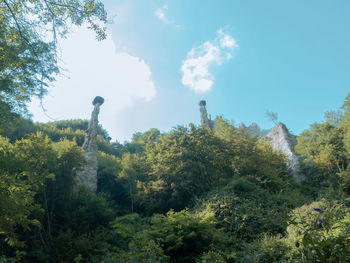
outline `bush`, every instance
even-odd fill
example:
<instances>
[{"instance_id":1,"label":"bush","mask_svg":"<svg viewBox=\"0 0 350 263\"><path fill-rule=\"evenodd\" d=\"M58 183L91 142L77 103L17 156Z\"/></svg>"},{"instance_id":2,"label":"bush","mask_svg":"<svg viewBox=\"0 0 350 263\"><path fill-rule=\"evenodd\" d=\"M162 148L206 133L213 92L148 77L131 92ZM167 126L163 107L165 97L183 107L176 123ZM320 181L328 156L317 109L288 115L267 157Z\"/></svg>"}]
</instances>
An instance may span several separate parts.
<instances>
[{"instance_id":1,"label":"bush","mask_svg":"<svg viewBox=\"0 0 350 263\"><path fill-rule=\"evenodd\" d=\"M283 262L287 253L289 249L281 235L274 236L266 235L262 238L257 240L248 246L246 250L242 251L240 255L242 263L248 263L252 262L259 263L264 263Z\"/></svg>"},{"instance_id":2,"label":"bush","mask_svg":"<svg viewBox=\"0 0 350 263\"><path fill-rule=\"evenodd\" d=\"M135 214L124 216L115 220L113 226L117 234L121 235L130 240L128 251L118 258L130 260L126 262L153 262L184 262L189 263L193 262L204 253L216 248L220 249L226 240L225 236L220 230L216 229L216 224L212 213L209 213L200 215L192 214L187 210L183 210L179 212L175 212L172 210L165 215L157 214L152 217L149 224L140 225L141 221L139 216ZM130 220L135 218L135 222ZM133 236L132 232L137 232ZM143 261L138 261L138 259L143 259Z\"/></svg>"},{"instance_id":3,"label":"bush","mask_svg":"<svg viewBox=\"0 0 350 263\"><path fill-rule=\"evenodd\" d=\"M288 234L286 242L290 248L290 253L289 257L297 262L350 262L350 209L339 203L322 200L309 205L305 205L294 210L291 215L291 223L287 230Z\"/></svg>"}]
</instances>

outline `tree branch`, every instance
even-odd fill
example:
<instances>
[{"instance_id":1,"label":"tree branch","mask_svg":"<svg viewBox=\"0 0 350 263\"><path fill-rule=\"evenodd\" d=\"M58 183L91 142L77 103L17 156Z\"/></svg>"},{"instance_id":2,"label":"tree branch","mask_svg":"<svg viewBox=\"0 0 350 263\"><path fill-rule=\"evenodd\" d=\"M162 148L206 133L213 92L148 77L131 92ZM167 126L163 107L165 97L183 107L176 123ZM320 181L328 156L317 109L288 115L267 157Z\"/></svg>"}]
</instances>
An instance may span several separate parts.
<instances>
[{"instance_id":1,"label":"tree branch","mask_svg":"<svg viewBox=\"0 0 350 263\"><path fill-rule=\"evenodd\" d=\"M28 39L26 38L22 32L21 26L20 26L16 16L8 2L5 0L1 0L6 6L11 14L12 17L15 23L18 30L18 32L21 38L26 42L30 49L31 50L38 61L41 61L35 50ZM40 88L41 94L44 94L44 89L41 83Z\"/></svg>"},{"instance_id":2,"label":"tree branch","mask_svg":"<svg viewBox=\"0 0 350 263\"><path fill-rule=\"evenodd\" d=\"M46 0L44 0L46 6L49 10L52 16L52 22L53 20L52 28L53 32L54 42L55 52L56 50L57 37L56 34L56 26L55 24L56 16L55 14Z\"/></svg>"}]
</instances>

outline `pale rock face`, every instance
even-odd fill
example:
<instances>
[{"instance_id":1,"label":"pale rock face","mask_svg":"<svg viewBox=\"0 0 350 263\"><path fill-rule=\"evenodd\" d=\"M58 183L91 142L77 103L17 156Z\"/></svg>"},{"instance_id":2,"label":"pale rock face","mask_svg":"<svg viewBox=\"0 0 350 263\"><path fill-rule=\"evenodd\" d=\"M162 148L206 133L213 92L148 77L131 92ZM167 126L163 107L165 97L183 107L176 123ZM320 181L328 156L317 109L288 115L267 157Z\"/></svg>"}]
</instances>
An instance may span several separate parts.
<instances>
[{"instance_id":1,"label":"pale rock face","mask_svg":"<svg viewBox=\"0 0 350 263\"><path fill-rule=\"evenodd\" d=\"M242 122L241 122L239 126L239 129L244 130L247 128L245 124Z\"/></svg>"},{"instance_id":2,"label":"pale rock face","mask_svg":"<svg viewBox=\"0 0 350 263\"><path fill-rule=\"evenodd\" d=\"M75 188L77 189L81 187L84 187L88 189L92 192L96 192L97 188L97 171L98 165L97 156L97 152L86 152L83 154L86 159L86 162L83 168L83 170L77 172L77 174L75 178Z\"/></svg>"},{"instance_id":3,"label":"pale rock face","mask_svg":"<svg viewBox=\"0 0 350 263\"><path fill-rule=\"evenodd\" d=\"M97 156L98 152L97 145L98 116L100 107L103 103L104 99L98 96L93 101L94 108L92 112L91 117L88 128L86 132L85 138L83 146L84 152L83 156L84 154L86 161L81 171L78 171L75 180L75 188L84 187L92 191L92 192L96 192L97 188L97 171L98 165Z\"/></svg>"},{"instance_id":4,"label":"pale rock face","mask_svg":"<svg viewBox=\"0 0 350 263\"><path fill-rule=\"evenodd\" d=\"M295 181L299 183L304 180L304 177L299 173L300 169L300 161L298 156L294 152L294 148L297 143L296 136L290 134L286 126L282 123L278 123L275 127L271 129L267 136L270 138L271 144L274 150L278 151L282 153L287 157L288 161L287 165L292 171L293 176Z\"/></svg>"},{"instance_id":5,"label":"pale rock face","mask_svg":"<svg viewBox=\"0 0 350 263\"><path fill-rule=\"evenodd\" d=\"M263 137L267 136L267 135L269 131L267 130L261 129L256 123L252 123L247 127L246 128L247 132L252 136L256 136Z\"/></svg>"},{"instance_id":6,"label":"pale rock face","mask_svg":"<svg viewBox=\"0 0 350 263\"><path fill-rule=\"evenodd\" d=\"M296 136L292 135L288 130L286 126L282 123L278 123L275 127L270 130L261 129L256 123L252 123L247 127L244 123L240 123L238 130L239 129L247 131L249 135L253 136L262 137L269 137L271 145L273 149L282 153L287 157L287 165L291 170L292 174L294 178L297 183L301 183L305 178L300 172L300 161L299 156L295 154L294 149L297 143Z\"/></svg>"},{"instance_id":7,"label":"pale rock face","mask_svg":"<svg viewBox=\"0 0 350 263\"><path fill-rule=\"evenodd\" d=\"M212 121L209 117L208 119L208 114L206 108L206 102L207 101L203 100L199 102L200 110L201 120L201 124L206 127L212 130L214 130L214 121Z\"/></svg>"},{"instance_id":8,"label":"pale rock face","mask_svg":"<svg viewBox=\"0 0 350 263\"><path fill-rule=\"evenodd\" d=\"M252 123L247 127L243 122L239 125L238 129L240 129L248 132L249 135L254 136L262 137L266 137L269 131L270 130L262 129L254 122Z\"/></svg>"}]
</instances>

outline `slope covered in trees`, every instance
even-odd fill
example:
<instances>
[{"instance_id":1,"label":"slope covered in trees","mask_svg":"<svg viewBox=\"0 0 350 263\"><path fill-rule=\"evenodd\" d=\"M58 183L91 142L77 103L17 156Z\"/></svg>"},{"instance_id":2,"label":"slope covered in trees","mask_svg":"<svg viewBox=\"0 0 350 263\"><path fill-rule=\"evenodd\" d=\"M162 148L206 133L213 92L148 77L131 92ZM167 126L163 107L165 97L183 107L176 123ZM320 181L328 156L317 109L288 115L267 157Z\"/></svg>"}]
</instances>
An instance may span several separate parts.
<instances>
[{"instance_id":1,"label":"slope covered in trees","mask_svg":"<svg viewBox=\"0 0 350 263\"><path fill-rule=\"evenodd\" d=\"M84 163L81 146L87 122L80 120L63 121L44 124L34 124L30 120L18 117L1 127L0 148L0 262L349 262L350 258L350 176L349 172L350 150L349 142L350 126L350 95L339 111L327 113L324 123L315 123L298 137L297 153L303 158L302 171L307 179L301 184L296 184L286 166L284 156L274 151L266 139L251 136L221 118L217 120L215 131L191 124L187 127L179 126L166 133L153 129L143 133L136 133L131 141L123 144L109 142L107 132L100 127L99 144L98 190L96 195L84 190L73 191L74 174Z\"/></svg>"},{"instance_id":2,"label":"slope covered in trees","mask_svg":"<svg viewBox=\"0 0 350 263\"><path fill-rule=\"evenodd\" d=\"M128 262L298 262L350 262L350 94L339 111L327 112L324 123L316 123L300 135L295 149L303 161L301 171L306 179L302 184L296 184L285 164L285 156L274 151L267 139L251 136L220 117L216 122L215 131L193 125L176 127L169 132L163 133L156 129L134 134L130 143L110 143L107 131L100 127L98 134L98 185L96 195L84 189L74 189L74 177L84 163L81 146L88 123L83 120L75 120L36 124L25 117L27 103L33 95L42 98L49 84L60 71L57 61L56 36L66 36L71 26L87 23L96 31L98 40L106 36L99 23L108 21L102 3L92 0L81 1L77 0L0 0L0 262L56 263L71 262L103 262L107 263Z\"/></svg>"}]
</instances>

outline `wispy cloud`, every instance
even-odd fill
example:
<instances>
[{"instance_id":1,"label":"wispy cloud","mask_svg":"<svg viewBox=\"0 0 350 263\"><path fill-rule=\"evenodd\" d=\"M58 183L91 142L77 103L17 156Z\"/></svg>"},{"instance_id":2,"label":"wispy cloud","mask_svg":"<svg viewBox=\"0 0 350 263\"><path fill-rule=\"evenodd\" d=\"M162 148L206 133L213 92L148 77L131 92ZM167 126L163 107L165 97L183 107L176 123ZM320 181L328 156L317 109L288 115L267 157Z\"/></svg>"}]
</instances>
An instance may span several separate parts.
<instances>
[{"instance_id":1,"label":"wispy cloud","mask_svg":"<svg viewBox=\"0 0 350 263\"><path fill-rule=\"evenodd\" d=\"M234 48L238 47L238 46L235 39L233 37L226 33L221 29L219 31L218 29L218 34L221 48Z\"/></svg>"},{"instance_id":2,"label":"wispy cloud","mask_svg":"<svg viewBox=\"0 0 350 263\"><path fill-rule=\"evenodd\" d=\"M167 24L171 23L170 22L167 18L166 16L166 12L168 9L168 5L164 5L163 7L156 9L155 13L156 17L164 23Z\"/></svg>"},{"instance_id":3,"label":"wispy cloud","mask_svg":"<svg viewBox=\"0 0 350 263\"><path fill-rule=\"evenodd\" d=\"M176 22L169 19L167 15L167 10L168 12L169 6L167 5L163 5L162 7L155 10L155 15L159 20L165 24L175 26L177 28L181 27L176 23Z\"/></svg>"},{"instance_id":4,"label":"wispy cloud","mask_svg":"<svg viewBox=\"0 0 350 263\"><path fill-rule=\"evenodd\" d=\"M181 70L183 74L182 80L182 84L188 87L193 90L197 93L204 93L210 90L214 83L214 78L213 74L209 71L210 65L215 64L219 65L228 60L232 59L232 54L234 49L238 48L238 45L233 37L226 33L221 29L217 31L217 35L214 40L208 41L197 47L192 48L188 53L186 58L182 64Z\"/></svg>"}]
</instances>

